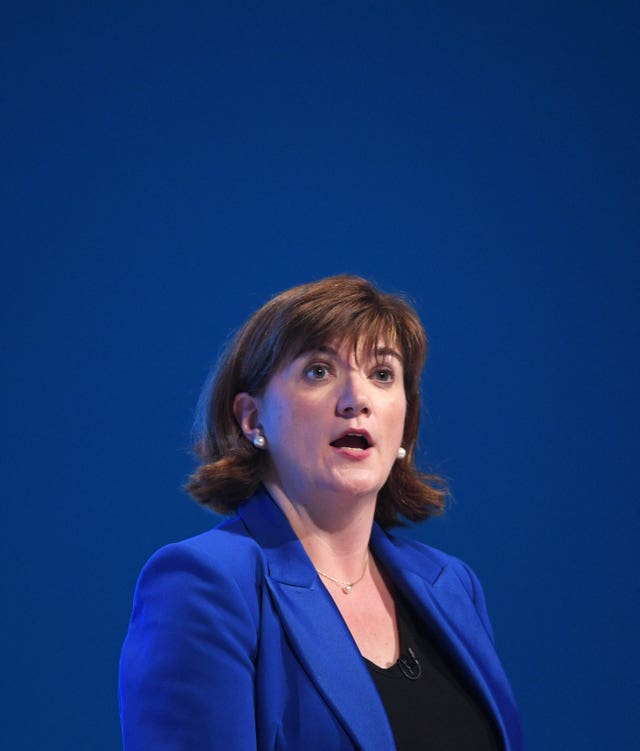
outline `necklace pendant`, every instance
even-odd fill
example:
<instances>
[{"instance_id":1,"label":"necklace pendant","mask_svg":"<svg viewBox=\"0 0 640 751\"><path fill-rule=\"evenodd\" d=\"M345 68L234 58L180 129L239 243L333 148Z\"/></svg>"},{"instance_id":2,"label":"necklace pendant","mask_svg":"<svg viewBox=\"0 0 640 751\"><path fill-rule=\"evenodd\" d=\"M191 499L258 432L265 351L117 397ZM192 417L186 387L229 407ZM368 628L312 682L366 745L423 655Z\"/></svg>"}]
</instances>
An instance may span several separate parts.
<instances>
[{"instance_id":1,"label":"necklace pendant","mask_svg":"<svg viewBox=\"0 0 640 751\"><path fill-rule=\"evenodd\" d=\"M343 590L345 594L349 594L351 591L353 586L352 584L348 584L343 587Z\"/></svg>"}]
</instances>

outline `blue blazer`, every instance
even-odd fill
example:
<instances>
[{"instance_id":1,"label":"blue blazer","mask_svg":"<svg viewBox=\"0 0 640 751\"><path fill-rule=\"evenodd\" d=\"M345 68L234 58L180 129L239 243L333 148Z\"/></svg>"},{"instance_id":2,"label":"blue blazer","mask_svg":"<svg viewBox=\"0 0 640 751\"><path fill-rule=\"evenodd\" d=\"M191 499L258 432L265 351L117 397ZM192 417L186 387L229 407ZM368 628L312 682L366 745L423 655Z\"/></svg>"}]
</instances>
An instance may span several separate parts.
<instances>
[{"instance_id":1,"label":"blue blazer","mask_svg":"<svg viewBox=\"0 0 640 751\"><path fill-rule=\"evenodd\" d=\"M391 751L396 748L385 711L366 666L345 623L282 512L263 489L239 509L238 516L197 537L161 548L144 567L137 586L131 622L122 652L120 672L120 703L125 751L354 751ZM395 585L407 597L448 656L457 665L494 721L508 751L524 749L518 712L506 677L496 654L481 587L472 571L457 559L415 541L390 535L374 524L370 549Z\"/></svg>"}]
</instances>

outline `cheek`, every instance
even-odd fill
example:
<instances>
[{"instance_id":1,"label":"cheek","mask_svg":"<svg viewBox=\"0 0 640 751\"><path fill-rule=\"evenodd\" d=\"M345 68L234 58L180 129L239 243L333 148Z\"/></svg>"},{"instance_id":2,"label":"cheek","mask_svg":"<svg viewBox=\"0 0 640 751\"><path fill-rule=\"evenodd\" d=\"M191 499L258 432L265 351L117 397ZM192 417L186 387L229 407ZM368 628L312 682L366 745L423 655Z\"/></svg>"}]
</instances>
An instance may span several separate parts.
<instances>
[{"instance_id":1,"label":"cheek","mask_svg":"<svg viewBox=\"0 0 640 751\"><path fill-rule=\"evenodd\" d=\"M393 415L393 422L396 435L400 441L404 434L404 425L405 427L407 409L406 400L402 399L398 404Z\"/></svg>"},{"instance_id":2,"label":"cheek","mask_svg":"<svg viewBox=\"0 0 640 751\"><path fill-rule=\"evenodd\" d=\"M268 440L270 434L272 440L287 447L287 452L295 453L296 447L308 442L309 438L314 433L313 426L315 422L310 416L309 409L295 400L279 400L277 404L271 404L264 414L264 424L265 434Z\"/></svg>"}]
</instances>

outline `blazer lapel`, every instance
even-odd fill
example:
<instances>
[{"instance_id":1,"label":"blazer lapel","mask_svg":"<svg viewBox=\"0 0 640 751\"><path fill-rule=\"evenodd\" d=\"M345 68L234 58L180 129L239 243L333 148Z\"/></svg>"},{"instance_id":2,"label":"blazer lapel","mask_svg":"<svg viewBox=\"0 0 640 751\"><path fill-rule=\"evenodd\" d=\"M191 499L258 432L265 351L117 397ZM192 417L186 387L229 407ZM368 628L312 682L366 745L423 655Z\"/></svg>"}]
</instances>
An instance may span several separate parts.
<instances>
[{"instance_id":1,"label":"blazer lapel","mask_svg":"<svg viewBox=\"0 0 640 751\"><path fill-rule=\"evenodd\" d=\"M364 751L390 751L395 748L392 731L377 691L356 645L334 602L320 581L312 564L283 514L268 494L263 490L239 508L239 514L251 535L262 548L268 567L267 584L283 626L293 650L319 692L357 746ZM371 540L372 551L395 584L417 611L442 649L459 669L493 717L508 751L523 748L517 709L507 680L491 639L468 592L452 565L445 565L426 548L413 547L410 541L395 540L374 524Z\"/></svg>"},{"instance_id":2,"label":"blazer lapel","mask_svg":"<svg viewBox=\"0 0 640 751\"><path fill-rule=\"evenodd\" d=\"M374 525L371 542L373 552L395 584L417 611L429 628L432 635L470 682L480 699L491 713L502 736L507 750L512 748L509 738L518 738L518 715L506 676L497 656L491 639L460 579L451 566L445 566L427 552L399 545L378 526Z\"/></svg>"},{"instance_id":3,"label":"blazer lapel","mask_svg":"<svg viewBox=\"0 0 640 751\"><path fill-rule=\"evenodd\" d=\"M239 508L239 513L250 533L262 548L268 563L267 583L291 646L314 684L357 747L367 751L390 751L395 748L392 732L378 693L355 643L334 602L320 581L312 564L283 514L268 494L263 491Z\"/></svg>"}]
</instances>

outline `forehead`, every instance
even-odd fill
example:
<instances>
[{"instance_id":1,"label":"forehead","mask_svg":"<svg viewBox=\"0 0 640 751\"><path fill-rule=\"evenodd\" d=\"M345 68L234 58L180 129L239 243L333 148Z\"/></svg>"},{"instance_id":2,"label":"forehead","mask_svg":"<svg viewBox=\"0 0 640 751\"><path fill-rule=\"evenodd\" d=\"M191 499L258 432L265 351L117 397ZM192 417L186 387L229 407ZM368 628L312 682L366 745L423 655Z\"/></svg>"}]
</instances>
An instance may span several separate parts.
<instances>
[{"instance_id":1,"label":"forehead","mask_svg":"<svg viewBox=\"0 0 640 751\"><path fill-rule=\"evenodd\" d=\"M325 352L331 355L343 357L346 359L354 358L356 362L367 360L394 357L402 363L403 357L397 345L389 345L384 342L379 342L371 346L367 346L361 343L345 342L340 343L334 343L327 345L322 345L313 351Z\"/></svg>"},{"instance_id":2,"label":"forehead","mask_svg":"<svg viewBox=\"0 0 640 751\"><path fill-rule=\"evenodd\" d=\"M357 339L333 339L325 343L310 344L288 358L289 362L312 353L325 354L332 357L337 357L349 360L353 358L358 365L363 361L378 360L392 357L402 363L404 358L398 342L394 341L389 342L385 339L377 341L369 341L364 338Z\"/></svg>"}]
</instances>

